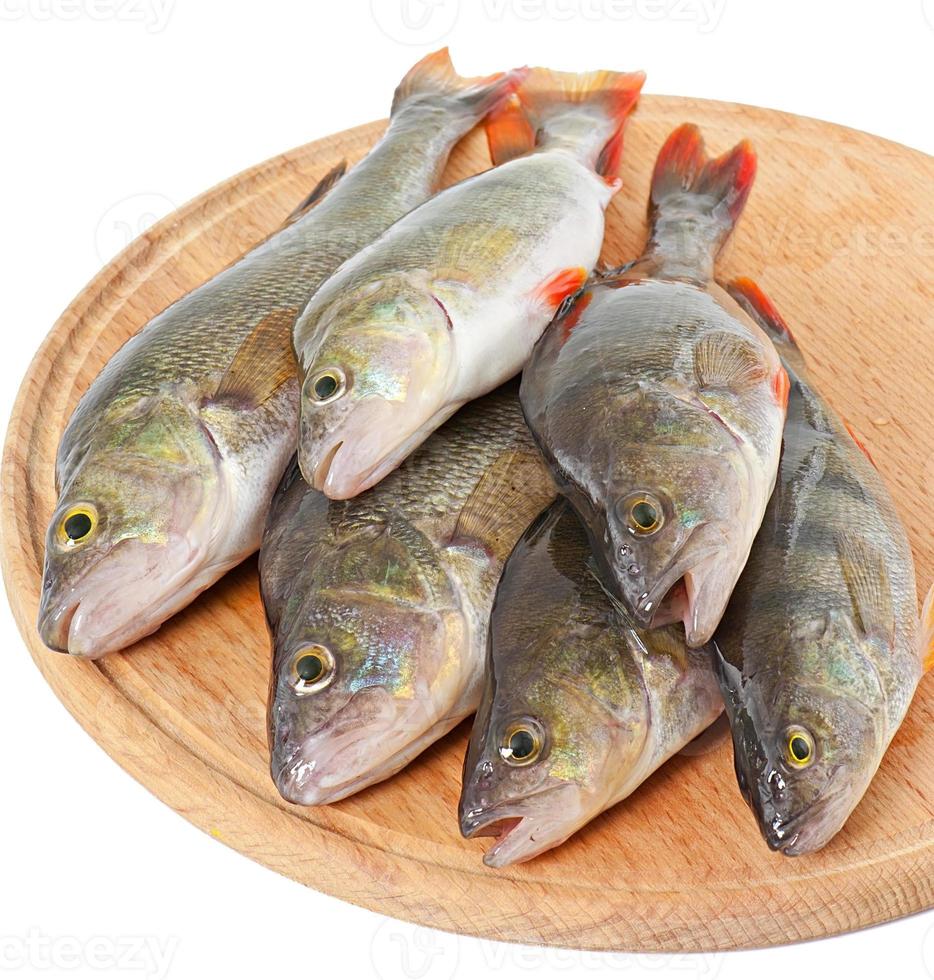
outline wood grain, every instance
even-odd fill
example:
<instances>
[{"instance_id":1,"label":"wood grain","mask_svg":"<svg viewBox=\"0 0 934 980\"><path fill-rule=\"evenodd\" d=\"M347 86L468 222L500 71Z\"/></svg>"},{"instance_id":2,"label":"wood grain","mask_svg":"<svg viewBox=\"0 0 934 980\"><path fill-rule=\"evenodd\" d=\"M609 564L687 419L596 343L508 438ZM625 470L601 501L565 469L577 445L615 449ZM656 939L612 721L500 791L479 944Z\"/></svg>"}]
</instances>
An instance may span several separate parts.
<instances>
[{"instance_id":1,"label":"wood grain","mask_svg":"<svg viewBox=\"0 0 934 980\"><path fill-rule=\"evenodd\" d=\"M125 653L91 664L48 652L35 631L44 530L53 506L53 458L61 430L80 396L112 353L148 319L274 229L319 177L343 157L358 160L384 128L376 122L283 154L212 189L149 230L98 275L66 310L42 345L22 385L8 431L2 470L2 564L8 595L28 648L48 682L75 717L120 765L182 815L214 837L276 871L343 899L398 917L477 936L596 949L703 950L758 946L825 936L891 919L934 905L934 688L926 679L869 792L842 833L818 855L789 859L769 853L739 795L726 742L700 757L677 757L624 803L595 821L564 846L524 866L494 872L481 864L484 842L459 839L455 811L467 728L464 724L394 779L335 806L302 810L280 800L267 774L264 715L268 652L253 560L240 567L154 635ZM623 189L610 209L605 259L611 263L634 257L643 238L646 194L654 155L667 133L686 119L701 124L710 148L718 152L746 135L759 151L761 169L744 218L719 270L755 277L784 311L826 393L860 433L892 489L911 536L922 588L934 577L932 374L934 335L934 160L904 147L830 124L745 106L647 96L627 134ZM482 137L475 133L457 150L446 175L452 182L488 164Z\"/></svg>"}]
</instances>

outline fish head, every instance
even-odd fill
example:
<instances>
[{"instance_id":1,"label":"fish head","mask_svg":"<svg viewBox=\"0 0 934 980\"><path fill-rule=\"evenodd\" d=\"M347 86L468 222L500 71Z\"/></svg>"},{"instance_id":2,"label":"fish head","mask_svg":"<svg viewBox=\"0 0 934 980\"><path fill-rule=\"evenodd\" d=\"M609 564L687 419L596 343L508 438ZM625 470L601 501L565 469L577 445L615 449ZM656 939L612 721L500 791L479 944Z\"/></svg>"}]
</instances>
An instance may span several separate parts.
<instances>
[{"instance_id":1,"label":"fish head","mask_svg":"<svg viewBox=\"0 0 934 980\"><path fill-rule=\"evenodd\" d=\"M722 616L757 529L749 512L748 469L743 455L729 432L707 413L675 398L640 397L628 402L618 421L612 457L604 472L595 477L582 514L594 538L595 552L636 624L647 627L683 621L689 646L699 646L708 641Z\"/></svg>"},{"instance_id":2,"label":"fish head","mask_svg":"<svg viewBox=\"0 0 934 980\"><path fill-rule=\"evenodd\" d=\"M762 669L741 684L731 683L727 704L732 724L735 768L740 788L755 815L764 839L772 849L792 857L820 849L839 831L870 783L886 746L883 695L874 670L865 673L866 639L847 627L846 620L827 615L796 627L788 636L785 654L779 661L786 669Z\"/></svg>"},{"instance_id":3,"label":"fish head","mask_svg":"<svg viewBox=\"0 0 934 980\"><path fill-rule=\"evenodd\" d=\"M463 693L467 632L464 619L439 568L433 566L411 534L395 534L388 528L356 531L336 547L313 549L298 576L302 581L289 598L273 634L273 662L267 722L271 756L271 775L282 797L306 806L334 802L395 773L430 741L430 733L450 717Z\"/></svg>"},{"instance_id":4,"label":"fish head","mask_svg":"<svg viewBox=\"0 0 934 980\"><path fill-rule=\"evenodd\" d=\"M646 717L641 692L630 692L639 702L623 716L619 709L619 675L606 667L625 658L611 630L559 625L512 662L516 669L501 677L487 679L487 688L473 728L465 762L459 817L463 837L496 837L483 859L488 866L499 867L530 859L561 843L606 807L619 771L633 770L644 743ZM542 659L551 664L577 664L576 670L539 669ZM584 664L579 657L582 646L589 651ZM614 691L605 699L608 687Z\"/></svg>"},{"instance_id":5,"label":"fish head","mask_svg":"<svg viewBox=\"0 0 934 980\"><path fill-rule=\"evenodd\" d=\"M402 276L369 283L342 297L323 314L318 333L322 338L317 348L300 353L304 371L301 401L299 464L307 482L333 499L347 499L367 489L396 467L433 428L444 409L453 356L450 323L444 308L427 287Z\"/></svg>"},{"instance_id":6,"label":"fish head","mask_svg":"<svg viewBox=\"0 0 934 980\"><path fill-rule=\"evenodd\" d=\"M43 642L52 649L93 659L126 646L149 633L193 597L191 589L210 541L229 530L223 527L223 486L215 446L193 415L182 406L157 406L145 401L100 428L109 434L101 443L71 449L79 458L69 460L65 471L70 473L48 525L38 626Z\"/></svg>"}]
</instances>

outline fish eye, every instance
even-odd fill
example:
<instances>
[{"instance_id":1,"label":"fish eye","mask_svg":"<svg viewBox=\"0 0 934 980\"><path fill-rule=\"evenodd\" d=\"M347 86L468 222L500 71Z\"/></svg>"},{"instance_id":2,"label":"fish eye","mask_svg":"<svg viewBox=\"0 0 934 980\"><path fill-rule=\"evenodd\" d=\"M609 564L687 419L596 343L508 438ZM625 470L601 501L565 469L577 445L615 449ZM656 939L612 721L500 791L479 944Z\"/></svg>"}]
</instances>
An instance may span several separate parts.
<instances>
[{"instance_id":1,"label":"fish eye","mask_svg":"<svg viewBox=\"0 0 934 980\"><path fill-rule=\"evenodd\" d=\"M794 727L787 730L786 734L785 753L786 760L790 766L801 769L811 764L814 757L814 744L813 739L809 732L799 727Z\"/></svg>"},{"instance_id":2,"label":"fish eye","mask_svg":"<svg viewBox=\"0 0 934 980\"><path fill-rule=\"evenodd\" d=\"M328 684L333 676L335 664L333 656L328 648L320 644L313 644L298 651L292 660L291 677L293 690L298 694L307 694L320 690Z\"/></svg>"},{"instance_id":3,"label":"fish eye","mask_svg":"<svg viewBox=\"0 0 934 980\"><path fill-rule=\"evenodd\" d=\"M311 399L318 404L322 404L335 400L341 396L346 389L346 378L344 374L339 368L332 367L320 371L312 377L306 387L306 391Z\"/></svg>"},{"instance_id":4,"label":"fish eye","mask_svg":"<svg viewBox=\"0 0 934 980\"><path fill-rule=\"evenodd\" d=\"M528 719L510 725L505 731L500 748L500 755L509 765L520 766L527 765L533 762L540 756L544 741L542 733L538 725L533 720Z\"/></svg>"},{"instance_id":5,"label":"fish eye","mask_svg":"<svg viewBox=\"0 0 934 980\"><path fill-rule=\"evenodd\" d=\"M621 502L620 515L632 533L639 536L646 536L654 533L661 528L664 522L664 511L660 502L653 495L646 493L636 493L628 496Z\"/></svg>"},{"instance_id":6,"label":"fish eye","mask_svg":"<svg viewBox=\"0 0 934 980\"><path fill-rule=\"evenodd\" d=\"M68 549L83 543L90 537L97 523L98 518L95 508L87 503L70 508L65 514L59 523L57 531L57 536L60 544Z\"/></svg>"}]
</instances>

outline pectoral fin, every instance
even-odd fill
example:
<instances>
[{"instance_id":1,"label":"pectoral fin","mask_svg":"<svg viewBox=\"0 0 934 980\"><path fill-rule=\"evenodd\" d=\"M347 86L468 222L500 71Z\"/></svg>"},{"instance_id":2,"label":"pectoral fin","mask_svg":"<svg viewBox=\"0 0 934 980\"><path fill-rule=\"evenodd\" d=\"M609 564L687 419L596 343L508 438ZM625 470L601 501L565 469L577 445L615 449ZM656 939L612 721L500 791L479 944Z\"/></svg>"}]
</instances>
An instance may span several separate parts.
<instances>
[{"instance_id":1,"label":"pectoral fin","mask_svg":"<svg viewBox=\"0 0 934 980\"><path fill-rule=\"evenodd\" d=\"M474 541L502 561L506 559L528 526L555 497L556 491L552 480L540 455L529 449L510 449L501 454L480 480L462 509L452 536L452 543Z\"/></svg>"},{"instance_id":2,"label":"pectoral fin","mask_svg":"<svg viewBox=\"0 0 934 980\"><path fill-rule=\"evenodd\" d=\"M244 339L223 376L211 401L225 401L257 407L273 397L282 386L298 376L291 340L291 330L298 312L295 308L274 311L263 318Z\"/></svg>"},{"instance_id":3,"label":"pectoral fin","mask_svg":"<svg viewBox=\"0 0 934 980\"><path fill-rule=\"evenodd\" d=\"M700 387L710 389L742 390L758 383L767 377L767 369L759 350L753 345L739 336L723 331L706 333L694 347L694 373Z\"/></svg>"},{"instance_id":4,"label":"pectoral fin","mask_svg":"<svg viewBox=\"0 0 934 980\"><path fill-rule=\"evenodd\" d=\"M895 624L891 585L884 557L881 552L856 533L844 531L837 534L837 547L843 573L857 618L864 633L868 634L880 630L886 638L894 636Z\"/></svg>"}]
</instances>

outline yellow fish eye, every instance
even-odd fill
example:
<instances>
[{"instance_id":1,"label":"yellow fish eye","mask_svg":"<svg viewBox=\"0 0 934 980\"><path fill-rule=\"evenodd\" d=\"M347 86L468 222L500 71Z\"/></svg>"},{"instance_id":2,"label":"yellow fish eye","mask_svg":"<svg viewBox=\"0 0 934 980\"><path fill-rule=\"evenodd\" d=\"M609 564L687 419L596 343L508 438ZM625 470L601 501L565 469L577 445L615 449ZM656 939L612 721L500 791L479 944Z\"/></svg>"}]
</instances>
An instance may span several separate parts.
<instances>
[{"instance_id":1,"label":"yellow fish eye","mask_svg":"<svg viewBox=\"0 0 934 980\"><path fill-rule=\"evenodd\" d=\"M633 495L627 499L625 509L625 519L630 530L634 533L641 536L649 535L657 531L664 522L664 512L661 503L649 494L640 493Z\"/></svg>"},{"instance_id":2,"label":"yellow fish eye","mask_svg":"<svg viewBox=\"0 0 934 980\"><path fill-rule=\"evenodd\" d=\"M538 725L530 720L524 720L509 726L506 730L499 750L502 758L509 764L515 766L523 766L532 763L540 756L544 740Z\"/></svg>"},{"instance_id":3,"label":"yellow fish eye","mask_svg":"<svg viewBox=\"0 0 934 980\"><path fill-rule=\"evenodd\" d=\"M789 765L798 769L806 767L814 760L814 744L812 736L804 729L799 727L789 728L786 735L785 757Z\"/></svg>"},{"instance_id":4,"label":"yellow fish eye","mask_svg":"<svg viewBox=\"0 0 934 980\"><path fill-rule=\"evenodd\" d=\"M98 516L94 507L88 504L82 504L70 508L64 515L59 523L57 531L58 542L64 547L71 548L83 543L90 537L98 522Z\"/></svg>"},{"instance_id":5,"label":"yellow fish eye","mask_svg":"<svg viewBox=\"0 0 934 980\"><path fill-rule=\"evenodd\" d=\"M330 402L340 397L346 389L346 378L344 374L339 368L332 367L320 371L311 378L306 390L311 400L319 404Z\"/></svg>"},{"instance_id":6,"label":"yellow fish eye","mask_svg":"<svg viewBox=\"0 0 934 980\"><path fill-rule=\"evenodd\" d=\"M320 644L313 644L298 651L293 658L291 670L292 678L292 687L297 694L308 694L323 689L333 677L335 665L333 656L328 648Z\"/></svg>"}]
</instances>

